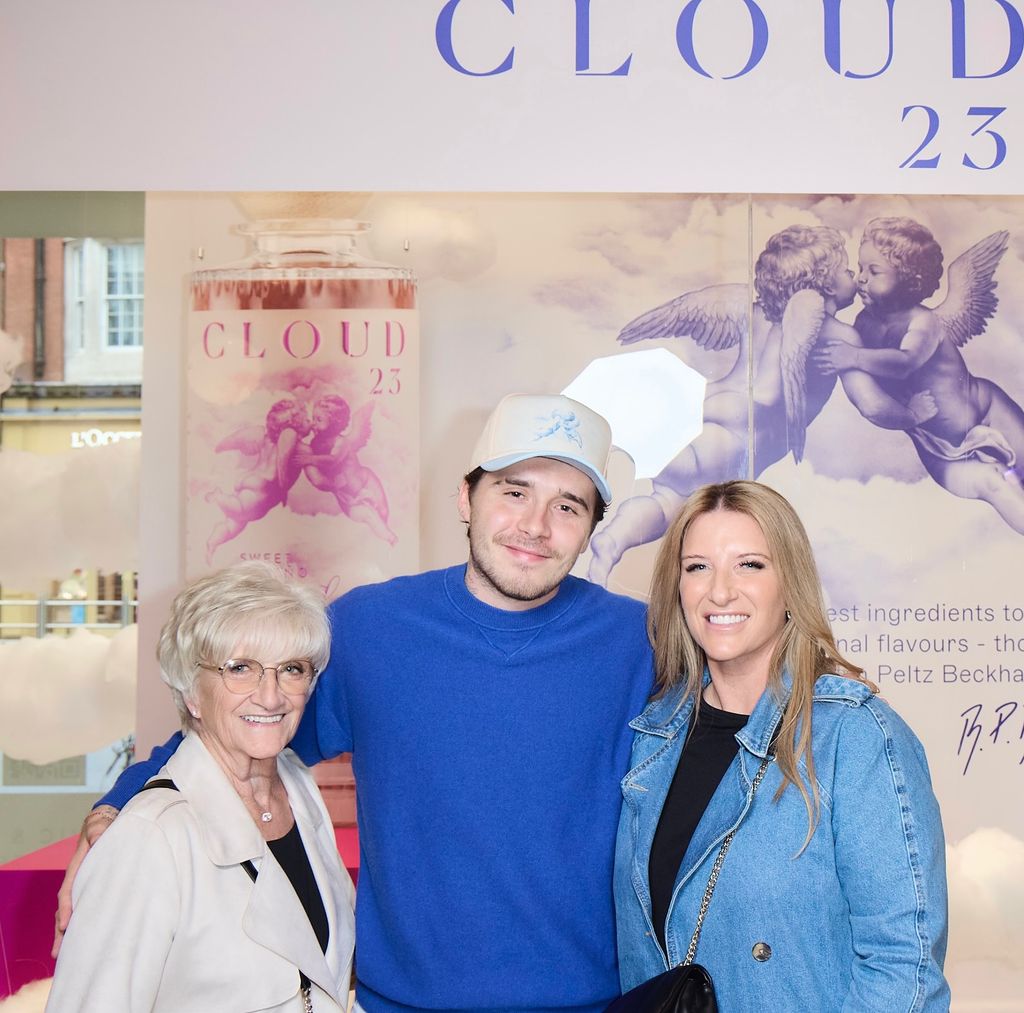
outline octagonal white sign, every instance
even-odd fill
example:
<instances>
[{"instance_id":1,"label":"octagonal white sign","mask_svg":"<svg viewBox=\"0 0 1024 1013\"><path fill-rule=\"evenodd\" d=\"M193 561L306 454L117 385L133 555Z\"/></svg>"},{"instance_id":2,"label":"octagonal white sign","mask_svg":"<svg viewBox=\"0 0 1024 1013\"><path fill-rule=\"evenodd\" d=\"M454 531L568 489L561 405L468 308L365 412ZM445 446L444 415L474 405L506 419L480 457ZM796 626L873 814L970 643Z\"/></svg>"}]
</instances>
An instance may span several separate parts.
<instances>
[{"instance_id":1,"label":"octagonal white sign","mask_svg":"<svg viewBox=\"0 0 1024 1013\"><path fill-rule=\"evenodd\" d=\"M665 348L628 352L594 359L561 392L585 404L605 417L611 425L613 444L633 457L636 478L654 477L702 431L705 378Z\"/></svg>"}]
</instances>

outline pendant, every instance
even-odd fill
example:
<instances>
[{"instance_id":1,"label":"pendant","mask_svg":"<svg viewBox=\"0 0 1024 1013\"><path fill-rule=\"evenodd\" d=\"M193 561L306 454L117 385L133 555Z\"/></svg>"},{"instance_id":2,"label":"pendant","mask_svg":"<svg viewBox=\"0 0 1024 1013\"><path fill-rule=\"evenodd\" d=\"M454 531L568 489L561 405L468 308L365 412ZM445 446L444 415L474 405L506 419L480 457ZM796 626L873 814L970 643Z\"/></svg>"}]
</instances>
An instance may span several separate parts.
<instances>
[{"instance_id":1,"label":"pendant","mask_svg":"<svg viewBox=\"0 0 1024 1013\"><path fill-rule=\"evenodd\" d=\"M260 818L262 822L266 823L271 821L273 817L273 813L269 811L265 811L260 814Z\"/></svg>"}]
</instances>

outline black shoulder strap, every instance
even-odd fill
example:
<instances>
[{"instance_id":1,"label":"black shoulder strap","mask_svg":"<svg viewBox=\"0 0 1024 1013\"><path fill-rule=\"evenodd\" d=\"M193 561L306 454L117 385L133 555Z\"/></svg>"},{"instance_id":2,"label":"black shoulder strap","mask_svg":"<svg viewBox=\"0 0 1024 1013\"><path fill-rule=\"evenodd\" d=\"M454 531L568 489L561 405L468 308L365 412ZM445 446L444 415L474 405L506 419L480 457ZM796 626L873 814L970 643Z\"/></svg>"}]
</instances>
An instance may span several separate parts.
<instances>
[{"instance_id":1,"label":"black shoulder strap","mask_svg":"<svg viewBox=\"0 0 1024 1013\"><path fill-rule=\"evenodd\" d=\"M142 791L159 788L167 788L175 791L179 790L173 781L168 778L160 778L148 782L139 790Z\"/></svg>"},{"instance_id":2,"label":"black shoulder strap","mask_svg":"<svg viewBox=\"0 0 1024 1013\"><path fill-rule=\"evenodd\" d=\"M177 791L179 790L172 779L165 778L161 778L147 782L140 791L159 788L166 788ZM258 871L250 859L240 863L253 882L257 879Z\"/></svg>"}]
</instances>

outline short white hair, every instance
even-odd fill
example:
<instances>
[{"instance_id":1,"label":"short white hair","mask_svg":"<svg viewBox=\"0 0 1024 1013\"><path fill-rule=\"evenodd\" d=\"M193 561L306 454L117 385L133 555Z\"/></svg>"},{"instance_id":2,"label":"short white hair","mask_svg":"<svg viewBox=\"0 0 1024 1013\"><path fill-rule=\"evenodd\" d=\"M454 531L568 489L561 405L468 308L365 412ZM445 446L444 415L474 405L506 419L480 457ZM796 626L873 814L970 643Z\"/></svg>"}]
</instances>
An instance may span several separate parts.
<instances>
[{"instance_id":1,"label":"short white hair","mask_svg":"<svg viewBox=\"0 0 1024 1013\"><path fill-rule=\"evenodd\" d=\"M330 647L330 628L321 591L292 580L268 563L249 561L200 577L177 595L159 638L157 654L162 679L170 688L184 728L193 726L186 699L192 697L200 663L221 666L242 643L258 656L287 643L288 658L256 658L264 662L309 658L318 674L328 662Z\"/></svg>"}]
</instances>

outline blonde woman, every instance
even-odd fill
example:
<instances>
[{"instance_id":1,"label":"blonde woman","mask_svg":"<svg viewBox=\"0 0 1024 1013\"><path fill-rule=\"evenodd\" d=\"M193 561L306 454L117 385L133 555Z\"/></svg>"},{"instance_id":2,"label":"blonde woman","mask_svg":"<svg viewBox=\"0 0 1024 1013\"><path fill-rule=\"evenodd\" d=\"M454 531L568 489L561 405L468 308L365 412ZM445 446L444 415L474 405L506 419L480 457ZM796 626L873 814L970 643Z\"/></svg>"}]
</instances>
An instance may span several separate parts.
<instances>
[{"instance_id":1,"label":"blonde woman","mask_svg":"<svg viewBox=\"0 0 1024 1013\"><path fill-rule=\"evenodd\" d=\"M319 592L284 580L271 566L249 562L200 579L177 596L157 649L163 679L170 687L186 733L179 749L89 851L74 883L75 913L60 951L47 1011L297 1011L347 1010L353 950L353 887L337 851L332 825L310 772L286 747L296 729L316 677L328 659L330 631Z\"/></svg>"},{"instance_id":2,"label":"blonde woman","mask_svg":"<svg viewBox=\"0 0 1024 1013\"><path fill-rule=\"evenodd\" d=\"M732 481L700 488L689 498L664 538L653 577L648 627L656 658L657 690L647 709L632 724L635 736L617 842L615 888L621 981L625 991L685 960L716 858L729 831L736 830L708 904L695 959L712 973L721 1010L832 1011L941 1011L949 1008L949 991L943 975L947 910L942 827L922 747L908 727L838 650L827 622L820 583L805 530L788 501L762 483Z\"/></svg>"}]
</instances>

